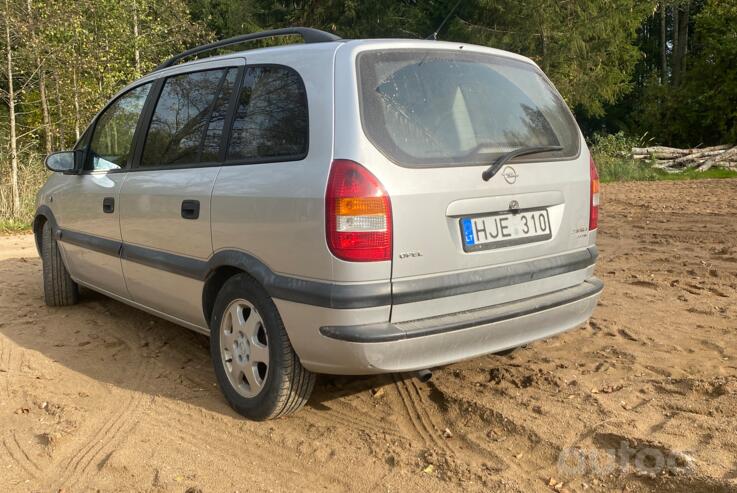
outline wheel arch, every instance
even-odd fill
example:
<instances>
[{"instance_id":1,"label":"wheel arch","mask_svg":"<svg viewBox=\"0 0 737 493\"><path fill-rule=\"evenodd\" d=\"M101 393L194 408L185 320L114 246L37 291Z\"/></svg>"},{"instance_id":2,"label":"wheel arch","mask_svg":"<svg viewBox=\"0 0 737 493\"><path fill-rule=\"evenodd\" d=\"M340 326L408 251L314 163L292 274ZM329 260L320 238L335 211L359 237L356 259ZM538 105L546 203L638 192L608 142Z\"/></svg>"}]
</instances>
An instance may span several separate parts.
<instances>
[{"instance_id":1,"label":"wheel arch","mask_svg":"<svg viewBox=\"0 0 737 493\"><path fill-rule=\"evenodd\" d=\"M53 232L55 233L58 229L57 223L54 215L50 208L44 205L43 205L38 208L32 224L32 228L34 235L36 248L39 255L41 257L42 239L42 231L46 222L49 222Z\"/></svg>"},{"instance_id":2,"label":"wheel arch","mask_svg":"<svg viewBox=\"0 0 737 493\"><path fill-rule=\"evenodd\" d=\"M215 253L207 263L207 272L204 283L202 300L203 314L208 324L209 324L217 295L224 284L232 277L239 274L245 274L251 277L266 291L268 295L273 297L275 293L273 288L275 275L271 269L254 256L239 250L222 250Z\"/></svg>"},{"instance_id":3,"label":"wheel arch","mask_svg":"<svg viewBox=\"0 0 737 493\"><path fill-rule=\"evenodd\" d=\"M204 282L202 297L202 302L203 314L208 325L209 326L216 299L224 284L231 278L240 274L249 274L241 268L231 265L222 265L209 272Z\"/></svg>"}]
</instances>

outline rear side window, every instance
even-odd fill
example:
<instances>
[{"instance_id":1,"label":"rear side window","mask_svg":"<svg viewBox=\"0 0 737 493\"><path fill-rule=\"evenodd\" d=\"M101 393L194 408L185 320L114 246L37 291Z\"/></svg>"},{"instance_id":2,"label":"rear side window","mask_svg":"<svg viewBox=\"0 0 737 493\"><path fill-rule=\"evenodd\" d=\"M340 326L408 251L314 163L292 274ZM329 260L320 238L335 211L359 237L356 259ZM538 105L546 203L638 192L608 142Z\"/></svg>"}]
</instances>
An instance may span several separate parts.
<instances>
[{"instance_id":1,"label":"rear side window","mask_svg":"<svg viewBox=\"0 0 737 493\"><path fill-rule=\"evenodd\" d=\"M233 92L236 80L237 69L230 69L222 82L218 97L213 107L207 130L204 137L202 151L200 159L201 162L213 162L218 160L221 147L221 141L223 136L224 126L228 108Z\"/></svg>"},{"instance_id":2,"label":"rear side window","mask_svg":"<svg viewBox=\"0 0 737 493\"><path fill-rule=\"evenodd\" d=\"M535 160L574 158L579 152L578 129L574 119L558 94L539 69L529 63L486 54L436 50L391 50L366 52L359 55L358 60L360 102L363 128L369 139L390 159L398 164L412 166L442 166L487 164L503 153L526 146L562 146L563 150L534 156Z\"/></svg>"},{"instance_id":3,"label":"rear side window","mask_svg":"<svg viewBox=\"0 0 737 493\"><path fill-rule=\"evenodd\" d=\"M283 66L270 66L261 66L247 67L238 100L237 110L232 127L227 156L228 160L260 161L295 160L304 158L307 153L309 139L307 97L302 79L293 69Z\"/></svg>"},{"instance_id":4,"label":"rear side window","mask_svg":"<svg viewBox=\"0 0 737 493\"><path fill-rule=\"evenodd\" d=\"M227 76L227 71L222 69L185 74L169 77L164 84L151 121L145 142L141 165L145 167L166 165L198 163L202 144L205 137L213 110L217 105L222 112L218 94L223 83ZM217 140L217 129L215 125L213 138Z\"/></svg>"}]
</instances>

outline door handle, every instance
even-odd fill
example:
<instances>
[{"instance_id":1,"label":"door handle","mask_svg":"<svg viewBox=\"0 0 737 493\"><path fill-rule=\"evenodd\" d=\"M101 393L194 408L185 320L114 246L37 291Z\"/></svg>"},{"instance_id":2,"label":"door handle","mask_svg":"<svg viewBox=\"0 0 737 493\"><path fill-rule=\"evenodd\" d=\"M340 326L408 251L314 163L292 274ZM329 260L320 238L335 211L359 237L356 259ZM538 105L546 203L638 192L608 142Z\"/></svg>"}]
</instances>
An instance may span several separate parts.
<instances>
[{"instance_id":1,"label":"door handle","mask_svg":"<svg viewBox=\"0 0 737 493\"><path fill-rule=\"evenodd\" d=\"M197 200L184 200L181 205L181 215L183 219L189 219L193 220L198 219L200 210L200 202Z\"/></svg>"},{"instance_id":2,"label":"door handle","mask_svg":"<svg viewBox=\"0 0 737 493\"><path fill-rule=\"evenodd\" d=\"M114 211L114 204L115 202L113 197L105 197L103 200L103 212L106 213L113 213Z\"/></svg>"}]
</instances>

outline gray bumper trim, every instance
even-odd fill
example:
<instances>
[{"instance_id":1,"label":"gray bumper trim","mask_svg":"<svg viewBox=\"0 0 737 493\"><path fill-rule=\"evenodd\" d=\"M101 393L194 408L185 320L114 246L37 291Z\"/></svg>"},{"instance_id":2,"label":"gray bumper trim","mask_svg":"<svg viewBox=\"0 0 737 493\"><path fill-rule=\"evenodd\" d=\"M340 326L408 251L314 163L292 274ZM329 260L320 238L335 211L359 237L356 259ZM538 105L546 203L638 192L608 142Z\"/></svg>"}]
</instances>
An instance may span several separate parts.
<instances>
[{"instance_id":1,"label":"gray bumper trim","mask_svg":"<svg viewBox=\"0 0 737 493\"><path fill-rule=\"evenodd\" d=\"M353 326L330 326L320 328L320 333L326 337L347 342L370 343L389 342L450 332L516 318L575 302L599 294L603 288L603 282L594 276L579 285L535 297L475 310L399 323L389 323Z\"/></svg>"},{"instance_id":2,"label":"gray bumper trim","mask_svg":"<svg viewBox=\"0 0 737 493\"><path fill-rule=\"evenodd\" d=\"M401 304L465 294L475 292L499 288L550 277L586 268L594 264L598 254L597 248L594 246L584 249L560 255L466 272L433 277L405 280L399 279L392 282L392 303Z\"/></svg>"}]
</instances>

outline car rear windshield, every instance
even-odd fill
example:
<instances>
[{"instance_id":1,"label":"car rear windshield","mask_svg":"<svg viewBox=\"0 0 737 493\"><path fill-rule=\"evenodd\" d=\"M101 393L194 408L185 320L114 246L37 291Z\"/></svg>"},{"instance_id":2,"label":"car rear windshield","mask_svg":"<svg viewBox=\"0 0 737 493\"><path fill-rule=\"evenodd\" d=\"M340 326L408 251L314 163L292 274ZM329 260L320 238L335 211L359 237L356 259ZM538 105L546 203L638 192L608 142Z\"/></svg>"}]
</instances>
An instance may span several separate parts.
<instances>
[{"instance_id":1,"label":"car rear windshield","mask_svg":"<svg viewBox=\"0 0 737 493\"><path fill-rule=\"evenodd\" d=\"M563 150L532 156L524 160L556 160L573 158L579 153L579 134L575 120L557 92L540 70L532 64L498 56L468 52L432 50L389 50L363 52L357 62L362 123L368 137L386 156L397 164L411 166L443 166L487 164L503 153L527 146L562 146Z\"/></svg>"}]
</instances>

